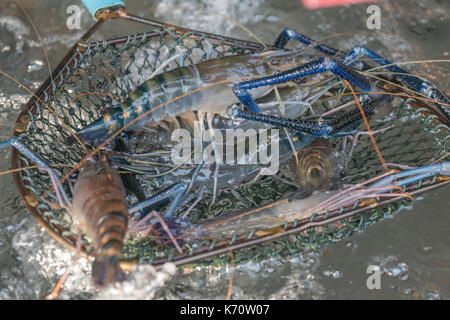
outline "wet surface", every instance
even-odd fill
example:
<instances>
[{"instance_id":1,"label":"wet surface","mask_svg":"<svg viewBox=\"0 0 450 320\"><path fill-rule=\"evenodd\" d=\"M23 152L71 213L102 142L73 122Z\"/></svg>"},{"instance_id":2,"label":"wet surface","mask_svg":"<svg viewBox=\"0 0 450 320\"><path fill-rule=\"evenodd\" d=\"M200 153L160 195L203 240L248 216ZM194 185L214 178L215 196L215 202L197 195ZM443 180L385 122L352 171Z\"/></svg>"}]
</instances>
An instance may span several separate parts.
<instances>
[{"instance_id":1,"label":"wet surface","mask_svg":"<svg viewBox=\"0 0 450 320\"><path fill-rule=\"evenodd\" d=\"M450 188L446 187L426 194L422 200L414 202L411 208L404 208L394 215L345 240L322 249L264 261L260 263L250 262L235 266L232 298L237 299L362 299L450 299L450 293L450 220L448 213ZM443 0L381 2L381 30L369 30L366 25L366 4L312 11L302 8L298 0L282 1L271 0L245 1L236 0L220 1L134 1L128 0L128 11L188 27L226 35L251 39L249 33L223 17L199 11L185 9L183 15L173 7L196 8L216 12L235 19L267 43L271 43L283 28L289 27L316 39L336 35L325 42L342 49L348 49L357 44L369 47L390 59L397 61L448 59L450 38L450 4ZM18 194L11 175L0 175L0 299L43 299L51 290L70 262L73 253L57 244L31 217ZM131 274L129 280L120 287L100 293L90 285L90 263L85 259L80 259L61 291L61 299L118 298L205 299L226 298L231 267L182 269L178 267L175 276L169 265L164 272L157 274L152 268L144 267ZM48 76L48 67L39 39L26 17L14 1L0 0L0 70L7 73L34 91ZM81 4L81 30L69 30L66 26L66 9L73 1L41 1L21 0L45 42L51 68L55 67L70 47L93 22ZM0 79L0 140L9 137L19 112L31 95L14 82L2 75ZM448 94L450 89L447 63L408 64L406 68L427 78ZM117 26L111 21L99 35L104 38L144 31L135 25L123 23ZM368 290L366 283L369 276L366 272L368 265L379 265L382 273L380 290ZM0 151L0 171L10 169L10 150Z\"/></svg>"}]
</instances>

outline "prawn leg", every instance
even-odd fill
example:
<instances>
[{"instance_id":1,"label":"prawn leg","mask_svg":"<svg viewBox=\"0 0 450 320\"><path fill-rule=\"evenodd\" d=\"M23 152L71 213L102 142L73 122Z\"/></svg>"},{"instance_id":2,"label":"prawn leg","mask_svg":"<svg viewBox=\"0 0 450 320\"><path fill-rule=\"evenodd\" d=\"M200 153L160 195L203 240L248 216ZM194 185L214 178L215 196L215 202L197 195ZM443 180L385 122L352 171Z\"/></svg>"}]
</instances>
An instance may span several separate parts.
<instances>
[{"instance_id":1,"label":"prawn leg","mask_svg":"<svg viewBox=\"0 0 450 320\"><path fill-rule=\"evenodd\" d=\"M355 46L349 52L344 55L343 60L343 64L350 66L357 61L357 59L364 55L378 64L385 67L390 71L396 73L398 77L404 81L411 89L425 95L431 99L436 100L436 104L440 112L450 121L450 108L449 110L450 101L448 97L440 91L432 84L413 75L401 68L393 64L388 60L382 57L373 51L365 47ZM287 28L280 33L273 46L277 49L283 49L289 41L294 39L306 45L312 45L315 41L304 35L300 34L294 30ZM323 53L330 56L343 56L342 52L322 44L319 44L313 47Z\"/></svg>"},{"instance_id":2,"label":"prawn leg","mask_svg":"<svg viewBox=\"0 0 450 320\"><path fill-rule=\"evenodd\" d=\"M175 212L186 190L186 186L182 181L168 188L149 198L144 201L137 204L130 208L129 209L129 214L134 215L138 219L143 219L148 212L148 210L143 210L160 202L165 201L171 198L174 198L170 203L168 208L165 214L165 218L171 218Z\"/></svg>"},{"instance_id":3,"label":"prawn leg","mask_svg":"<svg viewBox=\"0 0 450 320\"><path fill-rule=\"evenodd\" d=\"M397 173L392 174L371 185L370 188L378 188L388 186L397 186L404 187L412 183L418 182L424 179L430 178L436 176L443 176L450 177L450 162L442 162L442 163L425 166L407 170ZM406 179L399 180L403 178Z\"/></svg>"},{"instance_id":4,"label":"prawn leg","mask_svg":"<svg viewBox=\"0 0 450 320\"><path fill-rule=\"evenodd\" d=\"M160 225L167 234L179 252L182 253L182 251L174 237L171 229L180 230L179 224L173 218L174 213L179 206L187 187L185 183L180 182L151 197L148 199L130 208L129 209L129 214L140 212L135 217L140 220L133 228L143 224L146 220L150 219L150 225L152 225L159 222ZM152 210L149 216L149 212L148 207L166 200L173 198L169 205L163 219L156 211ZM170 226L166 223L169 222Z\"/></svg>"},{"instance_id":5,"label":"prawn leg","mask_svg":"<svg viewBox=\"0 0 450 320\"><path fill-rule=\"evenodd\" d=\"M304 44L309 45L313 44L316 42L304 35L300 34L294 30L286 28L280 34L274 43L274 47L279 50L283 49L290 40L294 39ZM340 52L335 49L328 46L321 44L319 44L313 47L319 51L330 56L334 56Z\"/></svg>"},{"instance_id":6,"label":"prawn leg","mask_svg":"<svg viewBox=\"0 0 450 320\"><path fill-rule=\"evenodd\" d=\"M52 168L35 154L27 147L16 137L12 137L4 141L0 141L0 151L8 147L12 147L25 156L37 164L40 169L43 169L48 172L52 181L53 186L55 189L55 191L58 195L58 191L63 197L66 204L60 203L61 207L66 207L70 202L68 197L65 191L60 182L60 179L55 170Z\"/></svg>"},{"instance_id":7,"label":"prawn leg","mask_svg":"<svg viewBox=\"0 0 450 320\"><path fill-rule=\"evenodd\" d=\"M299 120L283 118L259 113L246 111L235 107L232 111L232 115L237 118L241 118L266 123L271 125L285 128L312 136L328 138L332 137L335 138L346 136L354 134L359 123L362 118L359 109L356 109L330 119L308 120ZM392 99L388 96L382 96L368 103L363 103L363 110L366 115L370 115L378 105Z\"/></svg>"},{"instance_id":8,"label":"prawn leg","mask_svg":"<svg viewBox=\"0 0 450 320\"><path fill-rule=\"evenodd\" d=\"M431 99L436 100L436 104L440 112L450 121L450 108L449 110L450 100L432 84L413 75L392 63L371 50L364 47L356 46L347 53L344 59L344 64L350 65L356 62L358 58L364 55L378 64L382 66L386 66L386 69L394 73L408 85L413 90L425 95Z\"/></svg>"},{"instance_id":9,"label":"prawn leg","mask_svg":"<svg viewBox=\"0 0 450 320\"><path fill-rule=\"evenodd\" d=\"M333 73L341 79L345 80L367 92L371 90L371 86L370 81L360 74L354 69L347 66L338 60L326 57L319 58L319 59L309 62L287 71L253 80L243 82L233 85L233 91L237 98L252 112L261 112L260 108L250 95L249 90L260 87L274 85L305 77L311 75L329 71Z\"/></svg>"}]
</instances>

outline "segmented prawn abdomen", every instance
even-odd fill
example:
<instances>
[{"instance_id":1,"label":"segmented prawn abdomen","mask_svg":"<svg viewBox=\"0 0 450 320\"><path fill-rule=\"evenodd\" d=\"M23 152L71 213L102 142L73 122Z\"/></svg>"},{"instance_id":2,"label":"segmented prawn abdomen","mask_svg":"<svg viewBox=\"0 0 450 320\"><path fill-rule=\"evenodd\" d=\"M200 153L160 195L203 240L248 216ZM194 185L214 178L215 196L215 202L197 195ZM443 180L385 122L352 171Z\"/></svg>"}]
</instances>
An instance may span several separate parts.
<instances>
[{"instance_id":1,"label":"segmented prawn abdomen","mask_svg":"<svg viewBox=\"0 0 450 320\"><path fill-rule=\"evenodd\" d=\"M190 110L196 110L196 108L201 99L201 91L194 91L203 86L199 76L198 71L195 65L190 65L190 66L178 68L171 71L161 74L161 82L169 99L173 99L177 97L182 97L177 99L167 105L167 113L170 117L174 117Z\"/></svg>"},{"instance_id":2,"label":"segmented prawn abdomen","mask_svg":"<svg viewBox=\"0 0 450 320\"><path fill-rule=\"evenodd\" d=\"M198 93L188 94L190 92L198 88L198 79L192 69L192 67L183 67L159 74L141 84L121 105L121 116L113 115L109 115L118 121L117 126L126 125L133 122L131 125L127 126L127 130L132 130L143 126L151 121L158 122L162 120L166 114L173 117L190 110L197 99ZM140 116L139 120L135 121Z\"/></svg>"},{"instance_id":3,"label":"segmented prawn abdomen","mask_svg":"<svg viewBox=\"0 0 450 320\"><path fill-rule=\"evenodd\" d=\"M119 264L122 256L122 251L123 243L128 226L128 211L125 197L126 193L120 177L104 160L94 161L88 160L88 163L81 169L80 174L74 187L74 192L72 206L72 210L76 218L86 233L92 237L94 251L95 261L93 265L93 278L94 284L98 287L102 287L110 283L121 279L122 275Z\"/></svg>"}]
</instances>

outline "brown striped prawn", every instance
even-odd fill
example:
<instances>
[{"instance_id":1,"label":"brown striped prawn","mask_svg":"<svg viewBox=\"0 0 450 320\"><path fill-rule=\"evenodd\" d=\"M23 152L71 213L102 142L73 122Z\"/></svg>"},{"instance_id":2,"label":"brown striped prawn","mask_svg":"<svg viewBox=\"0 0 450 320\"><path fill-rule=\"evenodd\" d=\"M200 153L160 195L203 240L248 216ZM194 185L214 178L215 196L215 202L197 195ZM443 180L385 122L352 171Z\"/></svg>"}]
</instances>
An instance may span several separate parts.
<instances>
[{"instance_id":1,"label":"brown striped prawn","mask_svg":"<svg viewBox=\"0 0 450 320\"><path fill-rule=\"evenodd\" d=\"M275 50L269 49L255 54L225 56L178 68L159 74L139 85L135 91L131 93L127 99L120 104L110 108L99 118L89 125L78 131L77 135L83 142L98 145L122 128L126 131L132 131L149 124L156 124L165 119L186 115L193 111L198 111L228 118L227 111L229 106L239 102L232 89L234 84L247 80L275 74L292 68L309 60L309 57L301 53L304 49L290 50ZM321 95L316 93L324 88L311 87L310 91L306 89L299 93L303 101L308 95L318 99ZM263 87L251 90L255 99L265 96L271 89ZM297 117L306 110L297 105ZM72 136L70 141L74 141Z\"/></svg>"}]
</instances>

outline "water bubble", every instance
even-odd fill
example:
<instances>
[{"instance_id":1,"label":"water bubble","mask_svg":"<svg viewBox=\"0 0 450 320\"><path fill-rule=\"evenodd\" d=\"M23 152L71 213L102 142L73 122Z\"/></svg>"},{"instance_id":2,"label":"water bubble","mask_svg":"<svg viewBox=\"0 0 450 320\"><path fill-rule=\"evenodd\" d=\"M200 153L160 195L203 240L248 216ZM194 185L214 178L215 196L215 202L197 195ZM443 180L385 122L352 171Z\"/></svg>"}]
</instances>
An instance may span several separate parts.
<instances>
[{"instance_id":1,"label":"water bubble","mask_svg":"<svg viewBox=\"0 0 450 320\"><path fill-rule=\"evenodd\" d=\"M33 60L28 66L28 72L30 72L37 71L41 69L43 65L43 61L39 60Z\"/></svg>"},{"instance_id":2,"label":"water bubble","mask_svg":"<svg viewBox=\"0 0 450 320\"><path fill-rule=\"evenodd\" d=\"M260 271L261 269L261 265L260 263L248 262L246 265L247 269L253 272L257 272L256 273Z\"/></svg>"},{"instance_id":3,"label":"water bubble","mask_svg":"<svg viewBox=\"0 0 450 320\"><path fill-rule=\"evenodd\" d=\"M296 264L299 263L299 258L297 257L293 257L290 259L290 263L292 264Z\"/></svg>"},{"instance_id":4,"label":"water bubble","mask_svg":"<svg viewBox=\"0 0 450 320\"><path fill-rule=\"evenodd\" d=\"M326 277L332 277L334 279L342 278L342 274L343 275L341 271L333 268L330 266L328 266L328 269L324 270L323 273Z\"/></svg>"},{"instance_id":5,"label":"water bubble","mask_svg":"<svg viewBox=\"0 0 450 320\"><path fill-rule=\"evenodd\" d=\"M428 291L427 293L426 291L425 297L426 295L426 299L431 300L439 300L440 298L440 296L438 292L434 291Z\"/></svg>"},{"instance_id":6,"label":"water bubble","mask_svg":"<svg viewBox=\"0 0 450 320\"><path fill-rule=\"evenodd\" d=\"M270 15L266 17L266 20L269 22L277 22L281 19L279 17L272 15Z\"/></svg>"},{"instance_id":7,"label":"water bubble","mask_svg":"<svg viewBox=\"0 0 450 320\"><path fill-rule=\"evenodd\" d=\"M404 294L409 295L413 294L415 291L415 289L408 287L409 288L405 288L403 291Z\"/></svg>"},{"instance_id":8,"label":"water bubble","mask_svg":"<svg viewBox=\"0 0 450 320\"><path fill-rule=\"evenodd\" d=\"M400 276L400 280L401 280L405 281L409 279L409 278L408 274L404 274Z\"/></svg>"},{"instance_id":9,"label":"water bubble","mask_svg":"<svg viewBox=\"0 0 450 320\"><path fill-rule=\"evenodd\" d=\"M311 281L315 279L315 276L312 274L308 274L306 278L307 281Z\"/></svg>"},{"instance_id":10,"label":"water bubble","mask_svg":"<svg viewBox=\"0 0 450 320\"><path fill-rule=\"evenodd\" d=\"M342 277L342 272L341 272L338 270L337 270L333 272L332 275L334 279L337 279Z\"/></svg>"},{"instance_id":11,"label":"water bubble","mask_svg":"<svg viewBox=\"0 0 450 320\"><path fill-rule=\"evenodd\" d=\"M264 20L264 16L260 14L258 14L254 16L254 22L256 23L260 22Z\"/></svg>"}]
</instances>

